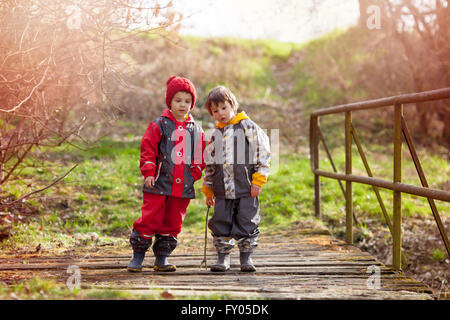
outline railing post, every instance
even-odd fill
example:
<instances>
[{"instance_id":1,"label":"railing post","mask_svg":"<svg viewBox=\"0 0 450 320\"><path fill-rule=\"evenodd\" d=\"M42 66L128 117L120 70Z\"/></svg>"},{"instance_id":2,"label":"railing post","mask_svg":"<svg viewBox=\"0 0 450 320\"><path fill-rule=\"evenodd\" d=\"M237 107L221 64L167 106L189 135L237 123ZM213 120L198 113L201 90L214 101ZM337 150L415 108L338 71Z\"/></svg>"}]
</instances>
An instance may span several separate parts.
<instances>
[{"instance_id":1,"label":"railing post","mask_svg":"<svg viewBox=\"0 0 450 320\"><path fill-rule=\"evenodd\" d=\"M346 111L345 116L345 171L346 175L352 175L352 132L351 134L352 126L352 116L350 111ZM345 190L346 196L345 195L346 205L346 240L348 244L353 244L353 212L352 189L352 181L346 181L346 186Z\"/></svg>"},{"instance_id":2,"label":"railing post","mask_svg":"<svg viewBox=\"0 0 450 320\"><path fill-rule=\"evenodd\" d=\"M315 116L311 118L310 128L311 142L311 152L313 172L319 169L319 139L318 128L319 124L318 117ZM320 219L322 218L321 212L320 189L320 176L314 172L314 196L315 194L314 202L314 206L315 216Z\"/></svg>"},{"instance_id":3,"label":"railing post","mask_svg":"<svg viewBox=\"0 0 450 320\"><path fill-rule=\"evenodd\" d=\"M394 185L393 200L393 268L401 271L401 258L402 236L401 229L402 225L401 204L401 191L395 191L395 183L401 183L402 179L402 130L401 126L403 113L403 104L395 104L394 107L394 164L393 181Z\"/></svg>"}]
</instances>

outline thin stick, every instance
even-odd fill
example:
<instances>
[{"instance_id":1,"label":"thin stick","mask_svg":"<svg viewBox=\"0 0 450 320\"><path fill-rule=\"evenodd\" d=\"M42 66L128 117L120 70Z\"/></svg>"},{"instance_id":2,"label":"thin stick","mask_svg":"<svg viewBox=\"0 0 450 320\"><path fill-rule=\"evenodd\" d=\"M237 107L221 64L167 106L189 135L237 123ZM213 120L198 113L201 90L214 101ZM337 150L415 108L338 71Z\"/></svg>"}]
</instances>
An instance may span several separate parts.
<instances>
[{"instance_id":1,"label":"thin stick","mask_svg":"<svg viewBox=\"0 0 450 320\"><path fill-rule=\"evenodd\" d=\"M200 269L203 265L204 264L205 266L206 271L207 269L207 260L206 256L207 242L207 228L208 218L209 214L210 206L208 206L206 217L205 226L205 235L204 252L204 258L200 265Z\"/></svg>"}]
</instances>

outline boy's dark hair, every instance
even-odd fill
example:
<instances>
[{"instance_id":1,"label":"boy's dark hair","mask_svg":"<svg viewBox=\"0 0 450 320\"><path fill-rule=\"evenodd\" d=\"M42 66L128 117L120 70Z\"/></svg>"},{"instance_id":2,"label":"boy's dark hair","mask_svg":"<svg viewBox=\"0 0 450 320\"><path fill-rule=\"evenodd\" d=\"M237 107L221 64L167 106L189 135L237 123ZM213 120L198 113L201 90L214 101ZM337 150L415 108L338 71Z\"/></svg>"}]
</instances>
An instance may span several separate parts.
<instances>
[{"instance_id":1,"label":"boy's dark hair","mask_svg":"<svg viewBox=\"0 0 450 320\"><path fill-rule=\"evenodd\" d=\"M239 105L236 98L232 92L231 91L231 90L226 87L222 86L218 86L210 91L207 98L205 103L205 107L212 116L211 108L212 104L217 105L221 102L223 103L228 102L231 106L236 113L239 106Z\"/></svg>"}]
</instances>

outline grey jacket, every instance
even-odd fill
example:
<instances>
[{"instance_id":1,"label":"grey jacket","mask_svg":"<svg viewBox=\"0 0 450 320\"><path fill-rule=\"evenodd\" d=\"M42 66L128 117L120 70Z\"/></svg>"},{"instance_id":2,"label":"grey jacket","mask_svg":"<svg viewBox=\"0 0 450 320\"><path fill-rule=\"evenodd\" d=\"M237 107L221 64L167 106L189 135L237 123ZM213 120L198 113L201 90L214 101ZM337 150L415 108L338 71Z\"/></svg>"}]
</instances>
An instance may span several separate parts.
<instances>
[{"instance_id":1,"label":"grey jacket","mask_svg":"<svg viewBox=\"0 0 450 320\"><path fill-rule=\"evenodd\" d=\"M227 125L223 125L219 123L214 131L206 148L205 160L206 164L205 176L203 182L204 188L211 189L217 199L234 199L250 196L251 185L254 184L262 186L266 181L269 175L270 167L270 150L269 139L263 130L254 122L248 118L245 112L241 112Z\"/></svg>"}]
</instances>

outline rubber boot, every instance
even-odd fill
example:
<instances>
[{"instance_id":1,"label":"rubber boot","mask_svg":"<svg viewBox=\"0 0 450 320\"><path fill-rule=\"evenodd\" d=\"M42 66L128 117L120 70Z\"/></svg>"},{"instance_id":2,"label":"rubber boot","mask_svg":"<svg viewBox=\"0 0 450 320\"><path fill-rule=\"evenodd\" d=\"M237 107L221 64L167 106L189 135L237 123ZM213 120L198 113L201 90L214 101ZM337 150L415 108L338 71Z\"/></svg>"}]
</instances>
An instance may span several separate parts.
<instances>
[{"instance_id":1,"label":"rubber boot","mask_svg":"<svg viewBox=\"0 0 450 320\"><path fill-rule=\"evenodd\" d=\"M142 267L145 255L145 252L141 252L133 251L133 257L128 266L127 269L130 272L140 272L142 271Z\"/></svg>"},{"instance_id":2,"label":"rubber boot","mask_svg":"<svg viewBox=\"0 0 450 320\"><path fill-rule=\"evenodd\" d=\"M211 265L210 270L214 272L224 272L230 269L230 253L218 253L218 257L217 262L213 265Z\"/></svg>"},{"instance_id":3,"label":"rubber boot","mask_svg":"<svg viewBox=\"0 0 450 320\"><path fill-rule=\"evenodd\" d=\"M155 237L155 241L153 247L153 251L155 258L154 269L155 271L170 272L176 271L176 266L168 262L167 259L176 247L177 245L177 238L169 236L164 236L157 234Z\"/></svg>"},{"instance_id":4,"label":"rubber boot","mask_svg":"<svg viewBox=\"0 0 450 320\"><path fill-rule=\"evenodd\" d=\"M162 255L155 255L155 259L154 268L155 271L166 272L172 272L176 271L176 266L168 262L167 259L168 256Z\"/></svg>"},{"instance_id":5,"label":"rubber boot","mask_svg":"<svg viewBox=\"0 0 450 320\"><path fill-rule=\"evenodd\" d=\"M251 252L240 252L240 268L242 272L255 272L256 270L256 269L251 258Z\"/></svg>"}]
</instances>

